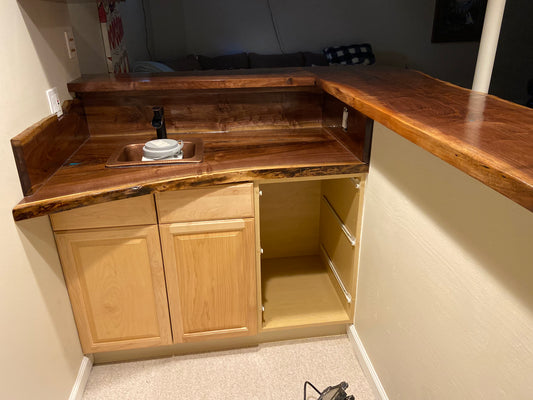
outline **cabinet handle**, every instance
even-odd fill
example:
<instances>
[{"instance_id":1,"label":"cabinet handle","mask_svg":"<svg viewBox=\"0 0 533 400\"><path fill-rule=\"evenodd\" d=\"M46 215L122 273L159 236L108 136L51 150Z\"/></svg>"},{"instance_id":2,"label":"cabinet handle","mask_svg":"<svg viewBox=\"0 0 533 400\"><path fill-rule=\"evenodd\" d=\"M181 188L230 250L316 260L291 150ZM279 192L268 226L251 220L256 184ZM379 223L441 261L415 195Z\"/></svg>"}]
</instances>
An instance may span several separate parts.
<instances>
[{"instance_id":1,"label":"cabinet handle","mask_svg":"<svg viewBox=\"0 0 533 400\"><path fill-rule=\"evenodd\" d=\"M355 246L356 242L356 238L355 237L349 230L338 215L332 206L329 202L326 196L323 195L322 198L323 200L330 210L335 217L343 232L348 240L352 246Z\"/></svg>"},{"instance_id":2,"label":"cabinet handle","mask_svg":"<svg viewBox=\"0 0 533 400\"><path fill-rule=\"evenodd\" d=\"M210 221L194 222L174 223L169 225L169 232L173 234L185 234L208 233L242 230L245 228L245 221L242 219L235 219L231 220L222 220Z\"/></svg>"},{"instance_id":3,"label":"cabinet handle","mask_svg":"<svg viewBox=\"0 0 533 400\"><path fill-rule=\"evenodd\" d=\"M356 189L360 189L360 179L352 177L353 178L350 178L354 184L354 185Z\"/></svg>"},{"instance_id":4,"label":"cabinet handle","mask_svg":"<svg viewBox=\"0 0 533 400\"><path fill-rule=\"evenodd\" d=\"M339 275L333 262L329 256L323 245L321 243L321 249L327 261L329 266L339 285L342 291L346 298L347 303L351 304L352 298L350 294L347 290L342 281Z\"/></svg>"}]
</instances>

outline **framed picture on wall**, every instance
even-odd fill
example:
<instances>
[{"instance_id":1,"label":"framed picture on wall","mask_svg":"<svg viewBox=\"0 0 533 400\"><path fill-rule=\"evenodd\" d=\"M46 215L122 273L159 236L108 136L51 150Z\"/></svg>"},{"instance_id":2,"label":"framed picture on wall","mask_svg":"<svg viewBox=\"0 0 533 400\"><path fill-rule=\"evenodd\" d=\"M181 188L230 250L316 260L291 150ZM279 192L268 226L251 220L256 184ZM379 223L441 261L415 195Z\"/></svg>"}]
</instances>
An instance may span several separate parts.
<instances>
[{"instance_id":1,"label":"framed picture on wall","mask_svg":"<svg viewBox=\"0 0 533 400\"><path fill-rule=\"evenodd\" d=\"M487 2L487 0L436 0L435 12L433 25L432 40L433 43L446 42L471 41L479 41L481 36Z\"/></svg>"}]
</instances>

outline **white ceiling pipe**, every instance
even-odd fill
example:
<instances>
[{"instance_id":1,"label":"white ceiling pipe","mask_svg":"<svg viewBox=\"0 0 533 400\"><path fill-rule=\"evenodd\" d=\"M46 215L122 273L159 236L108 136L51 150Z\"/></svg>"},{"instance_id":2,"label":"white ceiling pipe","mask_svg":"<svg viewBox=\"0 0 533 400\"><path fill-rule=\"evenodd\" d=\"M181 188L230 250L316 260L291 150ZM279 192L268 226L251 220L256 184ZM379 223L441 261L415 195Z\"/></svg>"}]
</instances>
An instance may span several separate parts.
<instances>
[{"instance_id":1,"label":"white ceiling pipe","mask_svg":"<svg viewBox=\"0 0 533 400\"><path fill-rule=\"evenodd\" d=\"M477 60L472 90L488 94L498 42L504 11L506 0L488 0L478 55Z\"/></svg>"}]
</instances>

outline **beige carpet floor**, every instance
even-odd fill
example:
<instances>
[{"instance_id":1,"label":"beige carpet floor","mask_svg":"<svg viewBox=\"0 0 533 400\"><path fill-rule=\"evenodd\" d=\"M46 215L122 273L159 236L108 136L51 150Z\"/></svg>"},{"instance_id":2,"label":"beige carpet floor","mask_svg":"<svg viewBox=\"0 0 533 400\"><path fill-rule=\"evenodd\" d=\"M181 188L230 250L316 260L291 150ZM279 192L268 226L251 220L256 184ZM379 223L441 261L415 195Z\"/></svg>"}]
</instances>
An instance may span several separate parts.
<instances>
[{"instance_id":1,"label":"beige carpet floor","mask_svg":"<svg viewBox=\"0 0 533 400\"><path fill-rule=\"evenodd\" d=\"M94 366L82 400L157 399L190 400L254 400L303 399L303 385L307 379L320 390L344 381L348 382L349 386L346 393L354 395L357 400L375 400L374 394L358 363L346 334L319 338L286 341L262 344L257 347L193 355L180 356L151 360ZM308 387L307 394L309 400L319 398L313 389Z\"/></svg>"}]
</instances>

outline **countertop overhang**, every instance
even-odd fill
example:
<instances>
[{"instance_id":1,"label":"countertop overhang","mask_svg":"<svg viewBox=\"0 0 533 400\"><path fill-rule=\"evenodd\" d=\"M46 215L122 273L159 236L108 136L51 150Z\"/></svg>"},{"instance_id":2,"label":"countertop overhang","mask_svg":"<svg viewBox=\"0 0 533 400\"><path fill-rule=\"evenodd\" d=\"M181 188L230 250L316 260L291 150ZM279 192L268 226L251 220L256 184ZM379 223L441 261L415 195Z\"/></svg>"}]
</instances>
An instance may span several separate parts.
<instances>
[{"instance_id":1,"label":"countertop overhang","mask_svg":"<svg viewBox=\"0 0 533 400\"><path fill-rule=\"evenodd\" d=\"M270 179L339 175L368 172L368 164L362 162L331 135L326 128L301 128L290 130L263 130L260 135L252 135L250 131L218 133L194 133L177 135L169 133L168 137L177 139L190 137L201 138L204 143L203 161L199 163L154 166L107 168L106 164L110 156L123 146L133 143L143 143L154 138L152 132L131 137L90 137L36 193L26 197L12 210L16 221L88 205L161 191Z\"/></svg>"},{"instance_id":2,"label":"countertop overhang","mask_svg":"<svg viewBox=\"0 0 533 400\"><path fill-rule=\"evenodd\" d=\"M363 66L321 67L174 74L83 77L68 84L68 89L83 97L84 93L135 92L164 90L201 91L208 89L248 89L290 87L316 87L333 96L533 212L533 110L489 95L475 92L430 77L417 71ZM148 170L144 167L109 171L105 166L111 147L115 148L123 138L91 138L33 194L24 198L13 210L15 219L19 220L86 205L159 191L195 186L291 176L307 176L366 172L369 168L329 134L326 128L297 129L298 136L272 131L279 143L250 142L245 132L227 132L223 139L215 134L202 134L206 145L205 162L197 166L158 167ZM323 145L329 149L329 156L317 155ZM228 138L235 138L234 148L228 147ZM221 157L220 147L230 151ZM242 159L237 154L249 154Z\"/></svg>"}]
</instances>

